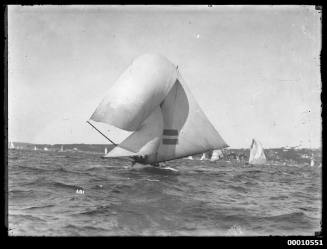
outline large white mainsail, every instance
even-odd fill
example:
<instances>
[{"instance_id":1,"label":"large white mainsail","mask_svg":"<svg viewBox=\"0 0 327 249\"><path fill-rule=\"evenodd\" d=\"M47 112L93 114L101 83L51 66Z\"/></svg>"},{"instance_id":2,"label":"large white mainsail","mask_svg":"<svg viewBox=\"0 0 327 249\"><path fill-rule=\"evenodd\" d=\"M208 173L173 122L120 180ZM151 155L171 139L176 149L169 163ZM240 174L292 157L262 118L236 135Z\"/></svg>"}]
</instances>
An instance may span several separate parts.
<instances>
[{"instance_id":1,"label":"large white mainsail","mask_svg":"<svg viewBox=\"0 0 327 249\"><path fill-rule=\"evenodd\" d=\"M254 164L252 165L259 164L265 164L266 162L266 156L265 156L263 147L260 142L259 142L254 139L253 139L250 147L250 151L249 164Z\"/></svg>"},{"instance_id":2,"label":"large white mainsail","mask_svg":"<svg viewBox=\"0 0 327 249\"><path fill-rule=\"evenodd\" d=\"M138 156L146 156L146 163L154 163L170 160L204 152L209 150L227 147L227 145L205 115L195 100L178 71L177 67L160 55L146 54L134 60L133 62L117 81L113 86L92 115L90 119L94 121L109 124L124 130L133 131L133 133L120 143L105 156L107 157Z\"/></svg>"}]
</instances>

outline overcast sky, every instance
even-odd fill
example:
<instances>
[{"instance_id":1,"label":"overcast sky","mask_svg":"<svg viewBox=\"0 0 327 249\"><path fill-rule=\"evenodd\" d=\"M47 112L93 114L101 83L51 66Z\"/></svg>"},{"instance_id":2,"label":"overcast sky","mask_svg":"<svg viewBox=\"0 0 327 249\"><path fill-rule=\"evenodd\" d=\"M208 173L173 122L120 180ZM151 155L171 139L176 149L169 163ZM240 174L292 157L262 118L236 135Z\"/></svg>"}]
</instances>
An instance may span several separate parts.
<instances>
[{"instance_id":1,"label":"overcast sky","mask_svg":"<svg viewBox=\"0 0 327 249\"><path fill-rule=\"evenodd\" d=\"M321 85L319 56L321 48L321 14L311 6L212 6L142 6L134 7L128 6L10 6L8 12L8 127L10 140L37 143L106 143L107 141L86 123L106 92L136 56L146 53L160 53L178 66L182 75L201 107L222 137L232 148L249 147L252 138L256 138L266 147L292 146L317 147L321 145Z\"/></svg>"}]
</instances>

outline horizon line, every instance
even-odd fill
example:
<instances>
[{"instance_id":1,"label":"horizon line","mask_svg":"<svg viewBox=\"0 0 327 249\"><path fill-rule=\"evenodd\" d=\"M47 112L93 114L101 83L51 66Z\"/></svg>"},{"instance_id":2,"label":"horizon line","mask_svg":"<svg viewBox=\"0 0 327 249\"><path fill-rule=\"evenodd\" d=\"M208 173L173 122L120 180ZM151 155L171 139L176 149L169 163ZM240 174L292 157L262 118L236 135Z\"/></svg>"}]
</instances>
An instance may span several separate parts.
<instances>
[{"instance_id":1,"label":"horizon line","mask_svg":"<svg viewBox=\"0 0 327 249\"><path fill-rule=\"evenodd\" d=\"M22 143L34 145L71 145L75 144L94 145L111 145L115 146L114 144L108 143L83 143L79 142L71 143L36 143L28 142L16 141L12 141L8 140L8 144L9 142L18 143ZM295 148L302 149L322 149L322 145L317 147L309 147L295 146L283 145L285 146L268 147L264 147L264 149L277 149L281 148L288 149L297 149ZM222 149L249 149L250 147L251 146L245 147L234 147L230 146Z\"/></svg>"}]
</instances>

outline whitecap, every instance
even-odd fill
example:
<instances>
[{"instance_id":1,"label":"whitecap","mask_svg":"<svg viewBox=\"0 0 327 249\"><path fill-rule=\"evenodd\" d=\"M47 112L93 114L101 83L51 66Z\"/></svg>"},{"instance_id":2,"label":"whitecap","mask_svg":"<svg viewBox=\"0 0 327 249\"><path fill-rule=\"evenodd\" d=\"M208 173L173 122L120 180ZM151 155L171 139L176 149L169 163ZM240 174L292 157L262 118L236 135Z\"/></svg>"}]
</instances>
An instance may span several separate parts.
<instances>
[{"instance_id":1,"label":"whitecap","mask_svg":"<svg viewBox=\"0 0 327 249\"><path fill-rule=\"evenodd\" d=\"M244 233L241 227L242 226L237 225L233 225L232 227L227 230L226 235L231 236L240 236L244 235Z\"/></svg>"}]
</instances>

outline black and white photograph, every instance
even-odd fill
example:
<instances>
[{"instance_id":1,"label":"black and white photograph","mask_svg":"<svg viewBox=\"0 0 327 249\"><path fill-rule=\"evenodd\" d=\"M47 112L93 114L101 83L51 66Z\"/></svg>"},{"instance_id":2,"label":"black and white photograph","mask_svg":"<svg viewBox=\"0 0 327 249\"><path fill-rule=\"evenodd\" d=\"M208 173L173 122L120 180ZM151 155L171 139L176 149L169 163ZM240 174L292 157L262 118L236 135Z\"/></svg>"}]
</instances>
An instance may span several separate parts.
<instances>
[{"instance_id":1,"label":"black and white photograph","mask_svg":"<svg viewBox=\"0 0 327 249\"><path fill-rule=\"evenodd\" d=\"M182 237L316 236L322 229L322 156L321 73L320 56L322 45L322 7L313 5L26 5L6 5L7 83L7 132L6 136L7 152L7 224L9 237L96 237L131 236Z\"/></svg>"}]
</instances>

